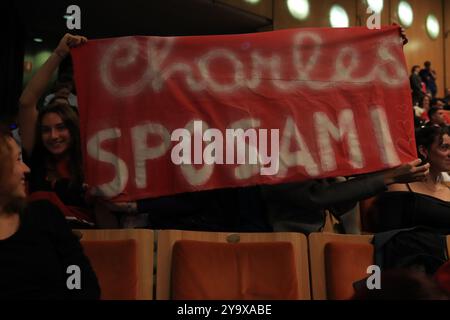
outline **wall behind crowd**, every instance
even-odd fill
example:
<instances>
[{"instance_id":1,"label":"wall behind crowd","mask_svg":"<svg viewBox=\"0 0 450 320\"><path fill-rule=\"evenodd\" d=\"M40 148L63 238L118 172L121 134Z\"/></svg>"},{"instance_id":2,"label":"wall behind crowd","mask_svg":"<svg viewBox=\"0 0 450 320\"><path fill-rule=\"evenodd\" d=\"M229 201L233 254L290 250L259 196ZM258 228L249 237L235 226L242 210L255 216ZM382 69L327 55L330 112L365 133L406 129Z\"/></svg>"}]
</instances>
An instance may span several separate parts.
<instances>
[{"instance_id":1,"label":"wall behind crowd","mask_svg":"<svg viewBox=\"0 0 450 320\"><path fill-rule=\"evenodd\" d=\"M405 49L405 55L409 69L416 64L422 66L425 61L429 60L437 73L438 96L443 96L445 87L450 87L450 0L407 0L413 10L413 24L409 27L405 27L409 42ZM275 0L248 1L242 0L223 0L223 2L260 15L273 19L273 29L277 29L301 27L330 27L329 12L331 7L335 4L342 6L347 12L350 26L365 26L369 16L366 12L367 0L309 0L309 16L303 20L296 19L289 11L287 1ZM383 10L381 14L381 25L388 25L394 23L400 24L398 13L398 6L401 0L384 0ZM431 39L426 30L426 20L429 14L435 15L439 22L440 32L437 39ZM249 2L256 2L252 6Z\"/></svg>"},{"instance_id":2,"label":"wall behind crowd","mask_svg":"<svg viewBox=\"0 0 450 320\"><path fill-rule=\"evenodd\" d=\"M450 73L450 65L445 68L444 53L444 36L445 30L443 26L444 1L438 0L430 0L426 1L416 0L408 0L414 11L414 20L412 26L406 29L406 33L410 41L405 48L405 54L409 68L415 65L419 65L423 67L423 62L427 60L432 61L432 68L436 70L437 76L438 96L443 96L444 92L445 86L450 86L450 82L444 83L445 76ZM425 25L427 17L430 13L435 15L438 19L440 23L440 33L438 38L434 40L428 36ZM391 0L391 21L398 21L396 10L399 0ZM450 1L446 1L450 5ZM446 10L450 10L450 7Z\"/></svg>"}]
</instances>

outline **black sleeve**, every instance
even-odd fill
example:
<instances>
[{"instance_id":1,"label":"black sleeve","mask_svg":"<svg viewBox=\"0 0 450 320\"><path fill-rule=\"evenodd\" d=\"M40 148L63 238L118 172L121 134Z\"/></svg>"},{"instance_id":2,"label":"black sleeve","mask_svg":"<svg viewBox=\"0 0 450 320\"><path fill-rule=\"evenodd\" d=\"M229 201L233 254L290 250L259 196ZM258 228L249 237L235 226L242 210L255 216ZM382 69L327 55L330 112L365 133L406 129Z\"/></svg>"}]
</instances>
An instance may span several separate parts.
<instances>
[{"instance_id":1,"label":"black sleeve","mask_svg":"<svg viewBox=\"0 0 450 320\"><path fill-rule=\"evenodd\" d=\"M264 187L266 197L269 199L276 197L278 201L285 201L291 204L296 204L297 206L312 209L326 209L338 205L342 205L349 202L356 202L373 196L386 190L382 175L378 175L364 176L343 182L328 183L322 180L313 180L302 183L295 183Z\"/></svg>"},{"instance_id":2,"label":"black sleeve","mask_svg":"<svg viewBox=\"0 0 450 320\"><path fill-rule=\"evenodd\" d=\"M57 253L60 258L63 269L62 271L65 276L65 282L72 275L67 273L67 268L72 265L79 266L81 273L81 289L68 289L67 285L63 285L66 290L66 299L100 299L100 289L97 278L89 261L85 255L78 239L69 227L63 215L58 208L49 203L48 202L47 208L44 212L48 219L45 227L47 230L56 249Z\"/></svg>"},{"instance_id":3,"label":"black sleeve","mask_svg":"<svg viewBox=\"0 0 450 320\"><path fill-rule=\"evenodd\" d=\"M413 91L417 92L421 92L422 88L421 84L421 80L420 77L411 77L410 82L411 87Z\"/></svg>"},{"instance_id":4,"label":"black sleeve","mask_svg":"<svg viewBox=\"0 0 450 320\"><path fill-rule=\"evenodd\" d=\"M367 175L363 176L343 182L336 182L329 184L320 184L316 185L309 190L309 198L312 203L321 207L331 209L335 209L338 211L344 211L348 210L356 204L356 202L372 197L387 190L383 176L379 174L377 175ZM339 208L348 208L340 210Z\"/></svg>"},{"instance_id":5,"label":"black sleeve","mask_svg":"<svg viewBox=\"0 0 450 320\"><path fill-rule=\"evenodd\" d=\"M184 193L171 196L166 196L155 198L142 199L137 201L137 209L138 213L149 213L174 212L181 214L190 214L194 213L199 210L200 203L197 200L197 195L193 193Z\"/></svg>"}]
</instances>

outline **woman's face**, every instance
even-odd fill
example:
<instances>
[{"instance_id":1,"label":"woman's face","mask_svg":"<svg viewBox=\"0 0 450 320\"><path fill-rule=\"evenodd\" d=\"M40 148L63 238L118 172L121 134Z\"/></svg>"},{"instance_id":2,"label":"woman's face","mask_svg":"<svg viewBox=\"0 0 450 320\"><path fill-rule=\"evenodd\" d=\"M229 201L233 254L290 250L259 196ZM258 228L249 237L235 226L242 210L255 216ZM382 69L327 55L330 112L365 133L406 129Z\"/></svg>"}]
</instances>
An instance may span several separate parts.
<instances>
[{"instance_id":1,"label":"woman's face","mask_svg":"<svg viewBox=\"0 0 450 320\"><path fill-rule=\"evenodd\" d=\"M25 174L30 172L30 170L26 164L22 162L21 151L17 144L12 138L8 138L8 142L11 152L11 156L10 160L12 165L5 164L1 164L3 168L7 168L11 170L2 176L4 176L0 190L1 196L10 199L23 199L27 197L26 193Z\"/></svg>"},{"instance_id":2,"label":"woman's face","mask_svg":"<svg viewBox=\"0 0 450 320\"><path fill-rule=\"evenodd\" d=\"M423 109L428 110L430 107L430 100L428 96L425 96L423 100Z\"/></svg>"},{"instance_id":3,"label":"woman's face","mask_svg":"<svg viewBox=\"0 0 450 320\"><path fill-rule=\"evenodd\" d=\"M430 150L423 150L430 164L432 170L439 172L450 172L450 136L446 134L442 136L442 144L437 137L431 146Z\"/></svg>"},{"instance_id":4,"label":"woman's face","mask_svg":"<svg viewBox=\"0 0 450 320\"><path fill-rule=\"evenodd\" d=\"M55 155L60 155L64 153L69 149L71 142L71 137L70 133L68 129L59 115L55 113L51 112L43 116L41 125L42 131L41 130L43 144L46 149L51 153Z\"/></svg>"}]
</instances>

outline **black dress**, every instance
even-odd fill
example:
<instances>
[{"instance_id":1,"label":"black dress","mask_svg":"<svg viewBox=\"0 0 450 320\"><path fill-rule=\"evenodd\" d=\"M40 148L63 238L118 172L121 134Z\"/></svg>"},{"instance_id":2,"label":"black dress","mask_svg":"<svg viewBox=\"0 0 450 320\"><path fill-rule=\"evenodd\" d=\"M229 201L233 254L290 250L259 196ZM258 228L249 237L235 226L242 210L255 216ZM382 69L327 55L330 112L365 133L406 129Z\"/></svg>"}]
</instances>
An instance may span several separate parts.
<instances>
[{"instance_id":1,"label":"black dress","mask_svg":"<svg viewBox=\"0 0 450 320\"><path fill-rule=\"evenodd\" d=\"M408 184L409 191L387 192L378 197L374 204L374 213L376 216L377 231L381 232L395 229L408 228L418 226L424 226L432 228L444 234L450 234L450 203L431 196L419 193L413 192Z\"/></svg>"}]
</instances>

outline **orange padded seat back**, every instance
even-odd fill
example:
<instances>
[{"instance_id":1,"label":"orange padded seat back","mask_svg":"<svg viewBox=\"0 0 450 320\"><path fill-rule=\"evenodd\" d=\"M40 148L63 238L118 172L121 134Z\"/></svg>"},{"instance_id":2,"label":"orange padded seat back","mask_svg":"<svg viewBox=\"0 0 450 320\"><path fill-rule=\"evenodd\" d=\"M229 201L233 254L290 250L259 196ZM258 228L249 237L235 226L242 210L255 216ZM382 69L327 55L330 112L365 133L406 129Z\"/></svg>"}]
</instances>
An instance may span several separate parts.
<instances>
[{"instance_id":1,"label":"orange padded seat back","mask_svg":"<svg viewBox=\"0 0 450 320\"><path fill-rule=\"evenodd\" d=\"M372 197L365 200L361 200L359 203L360 214L361 226L361 232L373 233L377 231L377 212L375 204L377 197Z\"/></svg>"},{"instance_id":2,"label":"orange padded seat back","mask_svg":"<svg viewBox=\"0 0 450 320\"><path fill-rule=\"evenodd\" d=\"M201 241L181 240L174 243L172 261L172 298L183 300L209 300L213 299L252 300L281 299L298 299L298 282L293 247L290 242L242 243L218 243Z\"/></svg>"},{"instance_id":3,"label":"orange padded seat back","mask_svg":"<svg viewBox=\"0 0 450 320\"><path fill-rule=\"evenodd\" d=\"M372 245L368 243L354 243L333 241L326 244L325 249L326 282L327 284L327 298L340 300L349 299L354 295L353 283L371 275L367 273L367 268L374 263L373 254L374 256L374 249Z\"/></svg>"},{"instance_id":4,"label":"orange padded seat back","mask_svg":"<svg viewBox=\"0 0 450 320\"><path fill-rule=\"evenodd\" d=\"M125 240L106 240L102 241L96 240L81 240L85 253L89 259L98 279L101 290L101 299L106 300L132 300L137 298L137 247L136 240L131 239Z\"/></svg>"}]
</instances>

